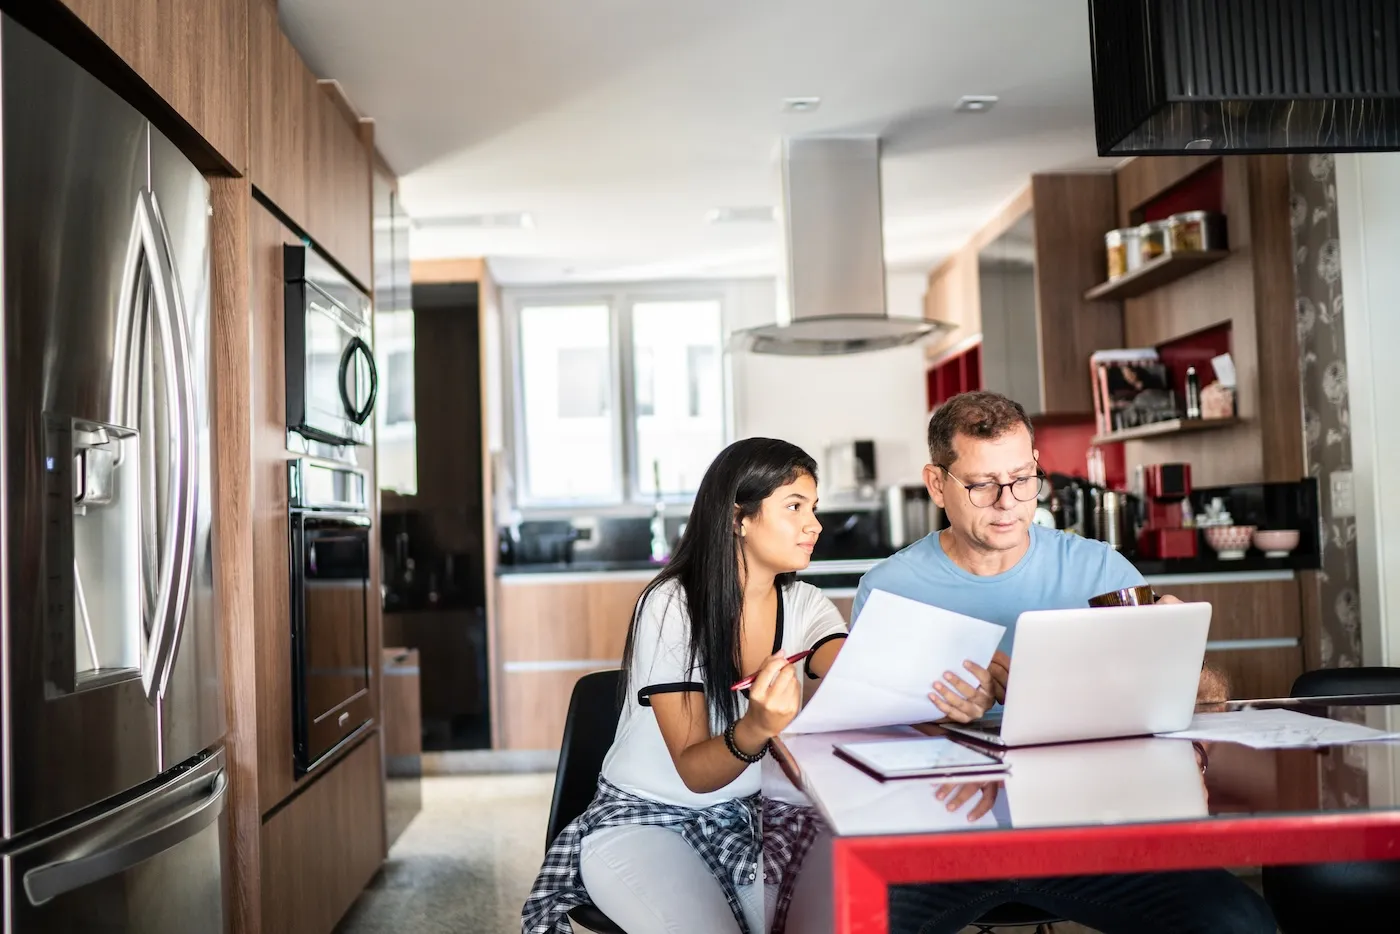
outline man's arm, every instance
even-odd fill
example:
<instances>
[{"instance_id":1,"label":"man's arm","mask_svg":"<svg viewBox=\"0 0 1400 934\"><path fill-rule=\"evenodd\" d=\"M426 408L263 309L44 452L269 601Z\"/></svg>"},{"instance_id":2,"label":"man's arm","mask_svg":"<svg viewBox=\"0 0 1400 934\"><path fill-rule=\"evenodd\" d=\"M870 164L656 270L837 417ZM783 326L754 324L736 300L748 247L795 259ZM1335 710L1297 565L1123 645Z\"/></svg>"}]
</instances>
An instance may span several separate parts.
<instances>
[{"instance_id":1,"label":"man's arm","mask_svg":"<svg viewBox=\"0 0 1400 934\"><path fill-rule=\"evenodd\" d=\"M1222 670L1207 665L1203 665L1201 676L1198 687L1197 704L1223 704L1229 700L1229 685L1228 678ZM1159 597L1158 603L1167 604L1179 604L1183 602L1174 596L1164 594Z\"/></svg>"}]
</instances>

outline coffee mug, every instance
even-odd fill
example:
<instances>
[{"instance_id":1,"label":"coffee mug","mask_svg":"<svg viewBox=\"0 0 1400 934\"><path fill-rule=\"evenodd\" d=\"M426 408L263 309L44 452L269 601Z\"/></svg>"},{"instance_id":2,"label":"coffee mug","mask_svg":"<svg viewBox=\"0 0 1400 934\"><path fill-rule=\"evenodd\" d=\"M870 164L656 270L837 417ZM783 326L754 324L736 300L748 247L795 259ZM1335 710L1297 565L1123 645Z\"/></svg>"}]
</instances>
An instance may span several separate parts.
<instances>
[{"instance_id":1,"label":"coffee mug","mask_svg":"<svg viewBox=\"0 0 1400 934\"><path fill-rule=\"evenodd\" d=\"M1145 585L1125 588L1092 597L1089 601L1089 607L1136 606L1150 605L1157 602L1158 597L1150 586Z\"/></svg>"}]
</instances>

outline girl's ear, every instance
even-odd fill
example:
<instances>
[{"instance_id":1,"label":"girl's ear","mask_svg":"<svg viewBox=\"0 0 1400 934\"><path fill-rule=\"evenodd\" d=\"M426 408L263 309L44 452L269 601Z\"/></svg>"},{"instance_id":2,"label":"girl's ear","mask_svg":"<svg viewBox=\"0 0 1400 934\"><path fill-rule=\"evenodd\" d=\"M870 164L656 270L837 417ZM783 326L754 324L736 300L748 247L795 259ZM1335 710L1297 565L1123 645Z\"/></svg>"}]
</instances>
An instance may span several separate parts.
<instances>
[{"instance_id":1,"label":"girl's ear","mask_svg":"<svg viewBox=\"0 0 1400 934\"><path fill-rule=\"evenodd\" d=\"M735 536L743 538L746 534L746 527L749 520L741 516L740 508L736 504L734 507L734 521L733 525Z\"/></svg>"}]
</instances>

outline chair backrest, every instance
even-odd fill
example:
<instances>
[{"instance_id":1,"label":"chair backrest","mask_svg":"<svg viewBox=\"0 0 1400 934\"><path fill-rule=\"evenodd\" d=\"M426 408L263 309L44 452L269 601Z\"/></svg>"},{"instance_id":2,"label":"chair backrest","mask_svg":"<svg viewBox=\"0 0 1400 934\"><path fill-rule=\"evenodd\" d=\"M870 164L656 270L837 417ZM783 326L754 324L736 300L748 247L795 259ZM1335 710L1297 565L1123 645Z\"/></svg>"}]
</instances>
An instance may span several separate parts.
<instances>
[{"instance_id":1,"label":"chair backrest","mask_svg":"<svg viewBox=\"0 0 1400 934\"><path fill-rule=\"evenodd\" d=\"M593 798L604 759L613 742L621 711L619 700L620 668L585 674L574 686L565 723L547 831L546 847L551 845L561 830L584 811Z\"/></svg>"},{"instance_id":2,"label":"chair backrest","mask_svg":"<svg viewBox=\"0 0 1400 934\"><path fill-rule=\"evenodd\" d=\"M1290 694L1294 697L1316 697L1373 694L1400 694L1400 667L1358 667L1353 668L1321 669L1305 672L1295 680Z\"/></svg>"}]
</instances>

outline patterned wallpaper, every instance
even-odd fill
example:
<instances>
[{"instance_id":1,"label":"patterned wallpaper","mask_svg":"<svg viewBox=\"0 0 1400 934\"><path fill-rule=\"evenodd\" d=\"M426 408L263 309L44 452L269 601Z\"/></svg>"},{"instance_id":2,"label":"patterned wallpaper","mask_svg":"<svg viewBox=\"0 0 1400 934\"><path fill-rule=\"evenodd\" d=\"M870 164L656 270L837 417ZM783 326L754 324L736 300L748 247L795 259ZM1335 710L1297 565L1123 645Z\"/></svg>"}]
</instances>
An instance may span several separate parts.
<instances>
[{"instance_id":1,"label":"patterned wallpaper","mask_svg":"<svg viewBox=\"0 0 1400 934\"><path fill-rule=\"evenodd\" d=\"M1362 661L1355 519L1332 515L1329 491L1332 472L1352 469L1348 385L1344 331L1344 311L1334 158L1330 155L1292 155L1290 159L1292 225L1294 249L1297 326L1303 406L1306 472L1318 479L1322 514L1322 567L1317 579L1321 624L1317 645L1305 646L1305 656L1327 668L1358 667ZM1364 774L1343 767L1323 784L1328 791L1354 805L1365 799Z\"/></svg>"}]
</instances>

